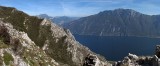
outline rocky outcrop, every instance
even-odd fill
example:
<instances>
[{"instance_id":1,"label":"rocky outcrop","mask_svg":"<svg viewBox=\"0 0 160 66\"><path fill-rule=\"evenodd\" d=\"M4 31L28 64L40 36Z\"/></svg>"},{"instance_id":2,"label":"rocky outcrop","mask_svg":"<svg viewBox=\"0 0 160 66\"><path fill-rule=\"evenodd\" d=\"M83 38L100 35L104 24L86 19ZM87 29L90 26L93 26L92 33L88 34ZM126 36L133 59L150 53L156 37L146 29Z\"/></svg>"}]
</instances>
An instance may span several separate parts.
<instances>
[{"instance_id":1,"label":"rocky outcrop","mask_svg":"<svg viewBox=\"0 0 160 66\"><path fill-rule=\"evenodd\" d=\"M155 53L158 58L160 58L160 45L157 45L156 48Z\"/></svg>"},{"instance_id":2,"label":"rocky outcrop","mask_svg":"<svg viewBox=\"0 0 160 66\"><path fill-rule=\"evenodd\" d=\"M105 64L101 63L101 62L97 56L92 54L88 54L86 58L85 59L83 66L113 66L110 64Z\"/></svg>"},{"instance_id":3,"label":"rocky outcrop","mask_svg":"<svg viewBox=\"0 0 160 66\"><path fill-rule=\"evenodd\" d=\"M43 65L41 66L46 66L50 65L53 66L57 66L59 65L55 60L50 57L42 50L37 46L36 45L28 36L25 32L18 31L14 29L12 25L8 23L4 23L4 22L0 20L0 39L1 37L0 42L1 40L0 46L1 44L0 53L0 62L1 60L0 66L36 66L34 65L38 66Z\"/></svg>"},{"instance_id":4,"label":"rocky outcrop","mask_svg":"<svg viewBox=\"0 0 160 66\"><path fill-rule=\"evenodd\" d=\"M84 66L95 66L96 64L97 62L98 64L97 60L98 60L96 56L92 55L89 54L85 59L85 61L83 65Z\"/></svg>"},{"instance_id":5,"label":"rocky outcrop","mask_svg":"<svg viewBox=\"0 0 160 66\"><path fill-rule=\"evenodd\" d=\"M153 65L154 61L153 60L152 61L153 57L146 56L140 57L137 56L132 54L127 55L129 56L123 57L125 58L121 61L115 62L114 66L156 66L158 65Z\"/></svg>"},{"instance_id":6,"label":"rocky outcrop","mask_svg":"<svg viewBox=\"0 0 160 66\"><path fill-rule=\"evenodd\" d=\"M129 53L129 55L125 57L124 58L122 61L115 62L113 65L114 66L160 66L160 58L158 56L160 51L159 46L160 48L160 45L157 45L156 48L155 55L153 56L139 56L132 54Z\"/></svg>"}]
</instances>

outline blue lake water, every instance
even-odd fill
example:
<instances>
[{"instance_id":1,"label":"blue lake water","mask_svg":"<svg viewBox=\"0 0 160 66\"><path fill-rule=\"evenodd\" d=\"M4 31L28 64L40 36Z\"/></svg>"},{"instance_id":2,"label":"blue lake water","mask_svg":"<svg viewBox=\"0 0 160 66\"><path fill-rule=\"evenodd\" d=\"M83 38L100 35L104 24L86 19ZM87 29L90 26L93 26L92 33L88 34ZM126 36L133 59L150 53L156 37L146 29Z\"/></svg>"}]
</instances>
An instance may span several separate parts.
<instances>
[{"instance_id":1,"label":"blue lake water","mask_svg":"<svg viewBox=\"0 0 160 66\"><path fill-rule=\"evenodd\" d=\"M77 41L78 41L84 45L88 47L93 51L106 57L107 60L116 61L122 60L124 57L128 55L128 53L136 54L137 55L142 56L153 55L155 50L155 46L159 44L160 44L160 38L154 38L138 37L122 37L100 36L96 36L80 35L74 35Z\"/></svg>"}]
</instances>

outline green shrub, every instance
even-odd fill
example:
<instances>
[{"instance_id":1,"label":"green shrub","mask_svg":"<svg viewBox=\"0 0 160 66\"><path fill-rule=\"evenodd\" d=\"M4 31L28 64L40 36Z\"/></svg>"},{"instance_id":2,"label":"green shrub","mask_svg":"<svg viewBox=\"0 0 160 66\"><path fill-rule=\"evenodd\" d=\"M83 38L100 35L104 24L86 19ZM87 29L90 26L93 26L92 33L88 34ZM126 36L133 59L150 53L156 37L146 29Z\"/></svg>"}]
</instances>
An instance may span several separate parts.
<instances>
[{"instance_id":1,"label":"green shrub","mask_svg":"<svg viewBox=\"0 0 160 66\"><path fill-rule=\"evenodd\" d=\"M5 64L7 65L11 64L9 63L14 60L11 54L10 54L6 52L5 52L3 57L4 61Z\"/></svg>"}]
</instances>

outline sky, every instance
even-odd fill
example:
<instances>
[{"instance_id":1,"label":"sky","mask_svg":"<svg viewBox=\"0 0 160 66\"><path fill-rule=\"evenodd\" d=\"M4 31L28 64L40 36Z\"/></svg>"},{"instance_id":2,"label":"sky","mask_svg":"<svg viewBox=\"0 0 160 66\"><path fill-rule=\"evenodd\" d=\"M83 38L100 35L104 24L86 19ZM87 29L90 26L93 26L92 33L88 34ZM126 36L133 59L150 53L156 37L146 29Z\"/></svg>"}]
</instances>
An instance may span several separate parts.
<instances>
[{"instance_id":1,"label":"sky","mask_svg":"<svg viewBox=\"0 0 160 66\"><path fill-rule=\"evenodd\" d=\"M80 17L92 15L100 12L106 10L112 10L120 8L128 9L132 9L137 11L143 13L143 14L154 15L160 14L160 0L0 0L0 5L3 6L14 7L18 9L19 10L23 11L28 14L31 15L47 14L54 17L55 16L69 16Z\"/></svg>"}]
</instances>

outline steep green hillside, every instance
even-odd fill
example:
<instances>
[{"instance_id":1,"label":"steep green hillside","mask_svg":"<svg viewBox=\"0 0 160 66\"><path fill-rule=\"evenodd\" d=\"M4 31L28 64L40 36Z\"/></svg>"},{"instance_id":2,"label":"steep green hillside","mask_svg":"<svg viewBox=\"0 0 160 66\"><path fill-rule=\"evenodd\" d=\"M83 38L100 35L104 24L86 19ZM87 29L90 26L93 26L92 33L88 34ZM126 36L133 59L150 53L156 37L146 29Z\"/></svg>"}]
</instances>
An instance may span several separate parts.
<instances>
[{"instance_id":1,"label":"steep green hillside","mask_svg":"<svg viewBox=\"0 0 160 66\"><path fill-rule=\"evenodd\" d=\"M55 36L51 36L52 34L51 35L50 25L45 26L47 25L42 26L40 25L43 20L44 19L38 19L37 17L31 16L28 15L22 12L15 9L16 8L5 7L1 6L0 9L0 18L3 19L4 22L8 22L12 24L15 29L26 32L28 35L35 43L37 45L41 48L42 48L45 42L45 40L49 40L50 41L49 44L50 44L49 49L47 52L50 56L56 60L56 61L61 62L65 64L72 64L73 62L68 60L72 60L71 59L69 52L68 54L66 50L67 49L65 45L63 44L65 36L61 38L58 38L61 40L56 43L55 42L53 37Z\"/></svg>"}]
</instances>

